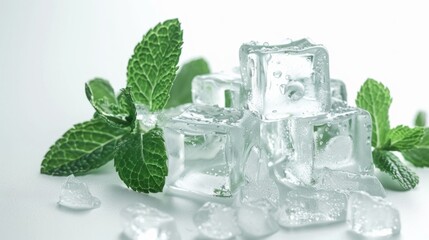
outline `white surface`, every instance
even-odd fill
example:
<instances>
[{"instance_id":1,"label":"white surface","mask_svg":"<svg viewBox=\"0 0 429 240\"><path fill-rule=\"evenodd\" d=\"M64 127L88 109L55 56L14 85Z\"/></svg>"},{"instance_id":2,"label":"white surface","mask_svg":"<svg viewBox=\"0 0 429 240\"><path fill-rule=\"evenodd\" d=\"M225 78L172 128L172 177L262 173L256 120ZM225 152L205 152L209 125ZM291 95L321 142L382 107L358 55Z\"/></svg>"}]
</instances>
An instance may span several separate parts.
<instances>
[{"instance_id":1,"label":"white surface","mask_svg":"<svg viewBox=\"0 0 429 240\"><path fill-rule=\"evenodd\" d=\"M101 208L86 212L72 212L57 207L56 203L63 178L39 175L40 161L51 144L73 124L90 118L93 111L84 96L84 82L97 76L109 79L117 90L125 85L126 65L134 47L148 28L168 18L178 17L182 23L185 41L181 62L197 56L204 56L209 60L213 70L226 69L238 65L238 46L247 40L307 36L327 46L330 55L331 77L346 80L350 100L354 99L359 87L368 76L384 82L390 89L394 98L391 110L392 125L410 124L418 108L428 111L427 57L429 53L427 27L429 16L423 1L390 2L374 1L301 1L294 3L264 1L264 4L247 1L214 1L210 3L204 1L106 0L101 1L87 0L62 1L58 0L0 0L0 106L1 112L0 139L0 239L121 239L121 222L118 211L127 204L140 201L167 211L180 220L179 227L184 239L192 239L197 234L191 220L192 213L202 204L179 198L164 196L160 194L146 195L133 192L124 188L110 164L90 175L80 178L89 184L93 194L102 200ZM429 169L417 170L422 180L417 189L407 192L387 192L387 198L399 208L402 220L402 234L395 239L426 239L429 235L426 219L429 214ZM282 231L267 239L357 239L347 231L345 223L330 226Z\"/></svg>"}]
</instances>

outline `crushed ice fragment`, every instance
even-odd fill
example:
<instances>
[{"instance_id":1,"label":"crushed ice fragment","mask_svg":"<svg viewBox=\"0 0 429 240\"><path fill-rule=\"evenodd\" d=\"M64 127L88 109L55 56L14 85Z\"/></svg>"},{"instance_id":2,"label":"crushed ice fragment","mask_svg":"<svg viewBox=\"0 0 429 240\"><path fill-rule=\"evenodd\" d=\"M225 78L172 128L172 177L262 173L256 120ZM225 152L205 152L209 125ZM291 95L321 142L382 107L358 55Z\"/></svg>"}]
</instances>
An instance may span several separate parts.
<instances>
[{"instance_id":1,"label":"crushed ice fragment","mask_svg":"<svg viewBox=\"0 0 429 240\"><path fill-rule=\"evenodd\" d=\"M358 234L368 237L384 237L400 233L401 228L400 217L398 210L392 207L391 203L379 197L372 196L364 192L355 192L351 194L348 203L347 222L351 230Z\"/></svg>"},{"instance_id":2,"label":"crushed ice fragment","mask_svg":"<svg viewBox=\"0 0 429 240\"><path fill-rule=\"evenodd\" d=\"M121 210L121 215L127 220L124 225L123 233L129 238L133 240L180 240L180 236L177 230L177 226L173 217L152 207L149 207L141 203L137 203L129 206Z\"/></svg>"},{"instance_id":3,"label":"crushed ice fragment","mask_svg":"<svg viewBox=\"0 0 429 240\"><path fill-rule=\"evenodd\" d=\"M251 182L241 187L240 192L240 203L247 203L259 200L264 199L268 201L273 205L277 206L279 201L279 190L276 184L273 180L268 178L269 179L258 180L260 181Z\"/></svg>"},{"instance_id":4,"label":"crushed ice fragment","mask_svg":"<svg viewBox=\"0 0 429 240\"><path fill-rule=\"evenodd\" d=\"M207 202L200 208L194 216L193 220L199 231L203 235L209 238L214 239L228 239L240 234L240 230L237 224L236 214L236 210L232 208L222 204L210 202Z\"/></svg>"},{"instance_id":5,"label":"crushed ice fragment","mask_svg":"<svg viewBox=\"0 0 429 240\"><path fill-rule=\"evenodd\" d=\"M68 176L66 182L62 186L61 190L58 204L65 207L78 210L92 209L100 207L101 201L96 197L92 196L88 188L87 184L80 181L72 175Z\"/></svg>"},{"instance_id":6,"label":"crushed ice fragment","mask_svg":"<svg viewBox=\"0 0 429 240\"><path fill-rule=\"evenodd\" d=\"M333 191L306 189L299 189L288 192L277 213L279 224L285 227L301 227L311 225L323 224L342 221L346 219L347 198L345 194L340 193Z\"/></svg>"},{"instance_id":7,"label":"crushed ice fragment","mask_svg":"<svg viewBox=\"0 0 429 240\"><path fill-rule=\"evenodd\" d=\"M262 199L246 203L241 206L238 210L237 217L238 223L245 236L256 238L270 235L278 231L279 227L275 219L274 215L276 208L271 202L265 199Z\"/></svg>"}]
</instances>

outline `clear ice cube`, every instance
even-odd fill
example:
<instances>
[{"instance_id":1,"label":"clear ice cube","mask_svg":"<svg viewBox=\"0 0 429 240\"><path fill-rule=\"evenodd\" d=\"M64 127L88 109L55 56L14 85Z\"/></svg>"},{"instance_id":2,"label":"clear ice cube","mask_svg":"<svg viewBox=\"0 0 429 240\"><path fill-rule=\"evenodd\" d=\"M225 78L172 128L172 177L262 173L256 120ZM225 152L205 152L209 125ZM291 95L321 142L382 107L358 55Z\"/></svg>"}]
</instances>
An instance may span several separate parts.
<instances>
[{"instance_id":1,"label":"clear ice cube","mask_svg":"<svg viewBox=\"0 0 429 240\"><path fill-rule=\"evenodd\" d=\"M61 190L58 204L65 207L79 210L92 209L100 207L101 201L96 197L92 196L86 183L80 181L72 175L68 176L66 182L62 186Z\"/></svg>"},{"instance_id":2,"label":"clear ice cube","mask_svg":"<svg viewBox=\"0 0 429 240\"><path fill-rule=\"evenodd\" d=\"M133 240L180 240L180 236L177 230L177 226L173 217L152 207L149 207L141 203L131 205L121 210L121 215L127 220L124 226L124 234L129 238Z\"/></svg>"},{"instance_id":3,"label":"clear ice cube","mask_svg":"<svg viewBox=\"0 0 429 240\"><path fill-rule=\"evenodd\" d=\"M303 116L322 113L330 111L330 83L328 61L328 54L326 50L323 46L313 44L306 39L302 39L297 41L276 45L251 43L242 45L240 49L240 66L249 109L258 113L262 119L281 119L293 115Z\"/></svg>"},{"instance_id":4,"label":"clear ice cube","mask_svg":"<svg viewBox=\"0 0 429 240\"><path fill-rule=\"evenodd\" d=\"M213 239L228 239L240 234L240 230L238 224L237 226L236 210L232 208L222 204L210 202L207 202L200 208L194 216L193 220L198 229L200 233L206 237Z\"/></svg>"},{"instance_id":5,"label":"clear ice cube","mask_svg":"<svg viewBox=\"0 0 429 240\"><path fill-rule=\"evenodd\" d=\"M371 120L370 116L366 111L356 108L347 107L336 109L328 114L311 117L293 117L282 120L274 121L261 121L261 147L262 157L268 161L273 168L276 178L281 182L285 184L300 185L310 185L314 180L314 171L318 169L322 169L326 167L335 170L340 170L363 174L373 174L373 167L371 151Z\"/></svg>"},{"instance_id":6,"label":"clear ice cube","mask_svg":"<svg viewBox=\"0 0 429 240\"><path fill-rule=\"evenodd\" d=\"M391 204L382 198L372 196L364 192L356 192L351 194L348 202L347 221L350 229L355 232L366 237L384 237L400 233L401 228L400 217L398 210L394 208Z\"/></svg>"},{"instance_id":7,"label":"clear ice cube","mask_svg":"<svg viewBox=\"0 0 429 240\"><path fill-rule=\"evenodd\" d=\"M274 214L277 208L269 201L264 199L260 199L255 201L245 203L239 208L237 214L238 224L245 236L253 238L257 238L270 235L276 232L279 228L276 220Z\"/></svg>"},{"instance_id":8,"label":"clear ice cube","mask_svg":"<svg viewBox=\"0 0 429 240\"><path fill-rule=\"evenodd\" d=\"M250 182L240 188L240 203L243 204L254 202L260 200L265 200L269 202L274 206L277 206L279 201L279 190L275 182L272 179L268 178L267 179L259 180L254 182Z\"/></svg>"},{"instance_id":9,"label":"clear ice cube","mask_svg":"<svg viewBox=\"0 0 429 240\"><path fill-rule=\"evenodd\" d=\"M290 191L287 194L277 213L278 221L281 226L288 227L301 227L305 226L323 224L335 222L344 221L346 218L347 198L345 194L334 191L307 189L302 188Z\"/></svg>"},{"instance_id":10,"label":"clear ice cube","mask_svg":"<svg viewBox=\"0 0 429 240\"><path fill-rule=\"evenodd\" d=\"M215 73L213 74L200 75L195 77L192 82L192 95L193 103L197 104L210 105L214 105L225 108L234 108L241 109L244 105L244 93L242 81L240 74L226 73Z\"/></svg>"},{"instance_id":11,"label":"clear ice cube","mask_svg":"<svg viewBox=\"0 0 429 240\"><path fill-rule=\"evenodd\" d=\"M379 180L375 176L369 175L364 175L341 171L337 171L326 168L316 171L315 176L315 180L313 186L319 189L334 190L344 192L345 194L349 194L354 191L363 191L375 196L385 197L386 195L385 191L382 185Z\"/></svg>"},{"instance_id":12,"label":"clear ice cube","mask_svg":"<svg viewBox=\"0 0 429 240\"><path fill-rule=\"evenodd\" d=\"M269 169L266 162L262 159L261 158L260 148L258 147L253 147L247 159L244 169L245 181L248 183L255 182L260 180L264 180L270 178L269 171Z\"/></svg>"},{"instance_id":13,"label":"clear ice cube","mask_svg":"<svg viewBox=\"0 0 429 240\"><path fill-rule=\"evenodd\" d=\"M343 81L336 79L331 79L330 82L331 94L331 98L334 99L342 101L347 102L347 93L346 86Z\"/></svg>"},{"instance_id":14,"label":"clear ice cube","mask_svg":"<svg viewBox=\"0 0 429 240\"><path fill-rule=\"evenodd\" d=\"M167 190L176 193L189 195L189 193L206 196L231 197L233 193L243 181L244 164L249 156L252 148L258 144L259 126L255 116L250 111L204 105L191 105L181 114L170 119L163 125L169 163L176 163L176 167L171 169L167 181Z\"/></svg>"}]
</instances>

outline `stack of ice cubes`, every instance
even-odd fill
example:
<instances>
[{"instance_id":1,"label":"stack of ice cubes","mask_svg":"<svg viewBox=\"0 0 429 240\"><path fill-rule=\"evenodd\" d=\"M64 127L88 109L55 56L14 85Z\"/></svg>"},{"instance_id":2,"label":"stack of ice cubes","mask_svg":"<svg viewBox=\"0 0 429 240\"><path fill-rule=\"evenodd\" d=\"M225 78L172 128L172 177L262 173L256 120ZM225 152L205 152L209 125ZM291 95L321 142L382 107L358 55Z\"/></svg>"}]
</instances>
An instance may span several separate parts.
<instances>
[{"instance_id":1,"label":"stack of ice cubes","mask_svg":"<svg viewBox=\"0 0 429 240\"><path fill-rule=\"evenodd\" d=\"M252 174L258 174L263 167L278 183L290 186L308 186L323 189L342 188L345 192L355 190L370 191L374 195L384 196L384 190L374 176L371 151L371 117L365 110L348 106L345 85L341 80L330 80L328 53L322 45L316 45L305 39L276 45L252 43L243 44L240 49L240 65L241 75L237 73L220 73L197 76L192 83L193 103L183 106L163 124L169 155L170 172L167 182L168 190L179 193L209 196L231 197L245 182L255 178ZM337 180L341 178L342 184L334 184Z\"/></svg>"},{"instance_id":2,"label":"stack of ice cubes","mask_svg":"<svg viewBox=\"0 0 429 240\"><path fill-rule=\"evenodd\" d=\"M192 103L167 110L157 115L143 114L142 124L149 127L157 124L163 127L169 161L169 172L165 190L172 193L212 201L205 204L195 215L194 222L203 236L216 239L224 239L240 234L251 237L260 237L272 234L278 230L278 225L288 228L347 221L353 231L363 235L374 236L390 235L401 231L398 211L384 200L385 190L374 175L371 150L371 117L367 111L347 105L347 89L342 81L330 78L328 53L322 45L316 45L305 39L273 45L253 42L242 45L239 52L240 62L240 72L210 74L194 77L192 84ZM230 205L214 203L223 200ZM389 219L383 220L372 212Z\"/></svg>"}]
</instances>

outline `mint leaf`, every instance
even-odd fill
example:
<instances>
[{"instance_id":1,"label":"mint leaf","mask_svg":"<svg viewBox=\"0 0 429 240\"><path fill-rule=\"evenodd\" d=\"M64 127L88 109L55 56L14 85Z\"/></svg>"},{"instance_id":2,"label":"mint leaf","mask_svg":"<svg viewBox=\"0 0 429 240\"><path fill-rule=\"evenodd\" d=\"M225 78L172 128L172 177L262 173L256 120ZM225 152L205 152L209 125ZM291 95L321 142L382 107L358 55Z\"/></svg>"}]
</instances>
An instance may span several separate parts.
<instances>
[{"instance_id":1,"label":"mint leaf","mask_svg":"<svg viewBox=\"0 0 429 240\"><path fill-rule=\"evenodd\" d=\"M98 114L108 122L113 125L117 127L125 127L129 126L133 124L136 117L136 112L135 107L130 95L127 90L122 90L117 100L114 91L109 82L103 79L98 78L90 81L85 84L85 89L86 95L88 99Z\"/></svg>"},{"instance_id":2,"label":"mint leaf","mask_svg":"<svg viewBox=\"0 0 429 240\"><path fill-rule=\"evenodd\" d=\"M419 177L410 169L401 162L399 158L392 153L388 151L386 151L375 149L372 154L373 154L373 158L375 166L384 172L388 173L394 179L398 181L400 185L405 189L403 190L409 190L415 187L419 182Z\"/></svg>"},{"instance_id":3,"label":"mint leaf","mask_svg":"<svg viewBox=\"0 0 429 240\"><path fill-rule=\"evenodd\" d=\"M82 123L76 125L65 133L49 150L42 161L41 168L41 173L51 175L66 176L71 174L80 175L84 174L91 170L99 167L112 160L115 152L115 148L120 138L130 130L121 129L112 127L101 118L96 118L89 121Z\"/></svg>"},{"instance_id":4,"label":"mint leaf","mask_svg":"<svg viewBox=\"0 0 429 240\"><path fill-rule=\"evenodd\" d=\"M91 102L104 102L107 106L113 104L113 105L117 103L116 98L114 91L112 87L108 81L100 78L96 78L89 81L85 84L85 88L87 97Z\"/></svg>"},{"instance_id":5,"label":"mint leaf","mask_svg":"<svg viewBox=\"0 0 429 240\"><path fill-rule=\"evenodd\" d=\"M149 30L142 40L135 48L134 53L128 63L127 80L127 86L130 90L131 96L135 103L146 105L151 112L162 109L168 101L170 91L176 75L178 61L181 53L182 39L182 31L178 19L172 19L159 24Z\"/></svg>"},{"instance_id":6,"label":"mint leaf","mask_svg":"<svg viewBox=\"0 0 429 240\"><path fill-rule=\"evenodd\" d=\"M419 111L417 115L416 114L415 122L415 126L425 127L426 125L426 113L422 111Z\"/></svg>"},{"instance_id":7,"label":"mint leaf","mask_svg":"<svg viewBox=\"0 0 429 240\"><path fill-rule=\"evenodd\" d=\"M172 87L170 93L171 96L168 101L166 107L167 108L175 107L183 104L192 102L192 95L191 91L192 87L192 81L195 76L211 73L207 62L203 58L199 58L188 62L180 68Z\"/></svg>"},{"instance_id":8,"label":"mint leaf","mask_svg":"<svg viewBox=\"0 0 429 240\"><path fill-rule=\"evenodd\" d=\"M397 127L393 129L392 129L388 132L387 139L388 146L384 147L383 148L383 149L388 150L398 150L400 151L410 149L412 148L420 142L423 136L424 132L424 128L419 127L413 128L406 126L401 125Z\"/></svg>"},{"instance_id":9,"label":"mint leaf","mask_svg":"<svg viewBox=\"0 0 429 240\"><path fill-rule=\"evenodd\" d=\"M154 128L146 133L132 133L125 135L121 141L119 148L115 156L114 163L119 176L126 185L135 191L148 193L151 192L162 192L165 182L165 178L168 174L167 163L167 158L162 129L158 128Z\"/></svg>"},{"instance_id":10,"label":"mint leaf","mask_svg":"<svg viewBox=\"0 0 429 240\"><path fill-rule=\"evenodd\" d=\"M409 150L404 151L400 152L403 154L405 160L411 162L414 166L419 167L429 167L429 128L424 129L424 134L420 142L413 148Z\"/></svg>"},{"instance_id":11,"label":"mint leaf","mask_svg":"<svg viewBox=\"0 0 429 240\"><path fill-rule=\"evenodd\" d=\"M386 141L386 136L390 129L390 126L388 114L389 108L392 101L389 90L382 84L372 79L367 79L363 85L358 93L356 101L357 106L366 110L370 113L372 120L372 147L381 147Z\"/></svg>"}]
</instances>

